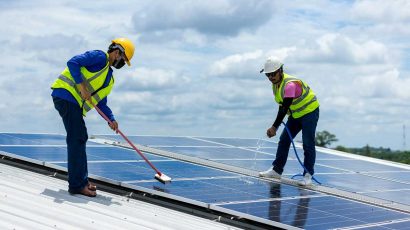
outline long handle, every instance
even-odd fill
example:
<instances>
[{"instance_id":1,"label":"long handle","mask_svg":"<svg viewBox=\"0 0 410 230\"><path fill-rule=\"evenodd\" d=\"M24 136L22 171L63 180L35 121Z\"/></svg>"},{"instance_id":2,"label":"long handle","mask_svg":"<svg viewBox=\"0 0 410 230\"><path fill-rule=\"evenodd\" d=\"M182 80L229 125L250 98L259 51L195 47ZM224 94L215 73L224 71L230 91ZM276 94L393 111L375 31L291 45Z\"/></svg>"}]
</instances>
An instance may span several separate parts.
<instances>
[{"instance_id":1,"label":"long handle","mask_svg":"<svg viewBox=\"0 0 410 230\"><path fill-rule=\"evenodd\" d=\"M132 147L151 167L154 171L155 170L158 175L160 176L163 174L144 156L144 155L124 134L117 128L117 130L116 130ZM100 115L111 125L113 125L113 124L105 114L90 100L90 102L95 108Z\"/></svg>"}]
</instances>

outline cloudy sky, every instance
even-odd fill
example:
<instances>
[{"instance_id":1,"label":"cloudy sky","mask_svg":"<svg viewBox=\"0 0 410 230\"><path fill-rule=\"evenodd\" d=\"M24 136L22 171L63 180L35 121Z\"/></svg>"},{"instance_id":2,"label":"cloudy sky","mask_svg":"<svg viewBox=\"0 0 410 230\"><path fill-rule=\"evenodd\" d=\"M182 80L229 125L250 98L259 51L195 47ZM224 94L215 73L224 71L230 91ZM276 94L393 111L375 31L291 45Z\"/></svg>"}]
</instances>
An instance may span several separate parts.
<instances>
[{"instance_id":1,"label":"cloudy sky","mask_svg":"<svg viewBox=\"0 0 410 230\"><path fill-rule=\"evenodd\" d=\"M221 136L263 138L267 128L272 124L277 112L269 81L258 73L267 57L274 56L283 60L285 71L306 81L317 94L321 105L318 131L326 130L336 135L339 141L332 146L361 147L367 145L403 149L403 125L407 127L407 149L410 149L410 2L405 0L337 1L284 1L259 0L165 1L102 1L44 0L8 1L0 0L0 97L0 132L13 132L65 133L61 120L52 104L50 85L65 67L68 59L77 54L94 49L105 50L114 37L128 37L136 43L136 50L131 67L115 70L116 84L107 101L125 134L195 136ZM111 133L100 116L93 110L86 118L89 134Z\"/></svg>"}]
</instances>

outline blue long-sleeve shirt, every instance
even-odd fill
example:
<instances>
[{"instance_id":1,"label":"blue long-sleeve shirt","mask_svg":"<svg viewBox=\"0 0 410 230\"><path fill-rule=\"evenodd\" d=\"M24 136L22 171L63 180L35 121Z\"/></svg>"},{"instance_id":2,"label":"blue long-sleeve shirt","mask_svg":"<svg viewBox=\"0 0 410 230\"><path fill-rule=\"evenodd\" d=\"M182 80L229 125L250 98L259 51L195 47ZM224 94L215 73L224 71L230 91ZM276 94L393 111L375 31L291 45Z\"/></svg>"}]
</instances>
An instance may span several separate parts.
<instances>
[{"instance_id":1,"label":"blue long-sleeve shirt","mask_svg":"<svg viewBox=\"0 0 410 230\"><path fill-rule=\"evenodd\" d=\"M85 67L88 71L92 72L96 72L102 70L106 66L107 62L107 57L104 51L98 50L92 50L79 55L74 56L67 62L67 66L76 84L80 84L83 80L81 77L80 68ZM70 92L62 88L58 88L53 90L51 95L54 97L57 97L79 105L75 98L71 94ZM107 96L100 101L97 105L100 109L111 121L115 120L114 116L111 110L107 104ZM110 66L108 72L105 82L103 86L107 87L112 77L113 70Z\"/></svg>"}]
</instances>

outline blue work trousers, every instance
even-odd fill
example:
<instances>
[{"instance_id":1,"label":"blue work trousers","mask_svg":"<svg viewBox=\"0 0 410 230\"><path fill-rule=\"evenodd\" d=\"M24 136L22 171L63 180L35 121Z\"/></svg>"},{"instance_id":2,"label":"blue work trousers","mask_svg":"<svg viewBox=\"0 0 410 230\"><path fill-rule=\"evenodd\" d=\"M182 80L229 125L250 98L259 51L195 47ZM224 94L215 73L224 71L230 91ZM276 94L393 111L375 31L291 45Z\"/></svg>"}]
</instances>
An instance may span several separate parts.
<instances>
[{"instance_id":1,"label":"blue work trousers","mask_svg":"<svg viewBox=\"0 0 410 230\"><path fill-rule=\"evenodd\" d=\"M68 173L69 193L77 193L81 191L88 183L88 171L87 167L86 144L88 137L87 131L84 120L82 114L82 109L77 105L71 102L61 99L62 98L53 97L53 100L55 108L59 113L62 118L67 135L66 134L67 152L67 163Z\"/></svg>"},{"instance_id":2,"label":"blue work trousers","mask_svg":"<svg viewBox=\"0 0 410 230\"><path fill-rule=\"evenodd\" d=\"M290 115L286 124L292 136L292 140L302 129L302 137L304 153L304 166L312 176L314 173L314 166L316 158L315 141L315 136L317 124L319 117L319 107L317 109L299 118L292 118ZM287 132L285 128L284 128L281 134L275 159L272 164L274 169L277 173L282 174L287 160L291 141ZM304 169L303 175L306 173Z\"/></svg>"}]
</instances>

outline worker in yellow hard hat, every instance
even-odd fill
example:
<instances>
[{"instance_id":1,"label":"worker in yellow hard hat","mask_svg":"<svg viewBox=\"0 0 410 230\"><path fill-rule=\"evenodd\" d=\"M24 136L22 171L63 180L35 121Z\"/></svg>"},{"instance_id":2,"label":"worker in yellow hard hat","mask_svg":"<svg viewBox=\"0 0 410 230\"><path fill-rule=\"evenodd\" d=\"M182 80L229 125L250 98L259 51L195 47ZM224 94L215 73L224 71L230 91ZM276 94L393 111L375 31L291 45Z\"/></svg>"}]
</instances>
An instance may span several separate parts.
<instances>
[{"instance_id":1,"label":"worker in yellow hard hat","mask_svg":"<svg viewBox=\"0 0 410 230\"><path fill-rule=\"evenodd\" d=\"M126 63L130 67L135 48L133 43L127 38L118 38L111 41L107 52L100 50L93 50L74 56L67 62L67 66L61 73L51 86L54 105L59 114L62 118L67 135L66 139L68 156L67 160L69 191L72 194L81 194L92 197L96 196L96 186L92 184L88 181L88 176L86 150L86 144L88 137L87 131L83 117L87 112L93 108L93 104L98 106L112 122L109 126L114 130L118 130L118 124L111 110L107 105L107 97L114 85L113 67L120 70Z\"/></svg>"}]
</instances>

